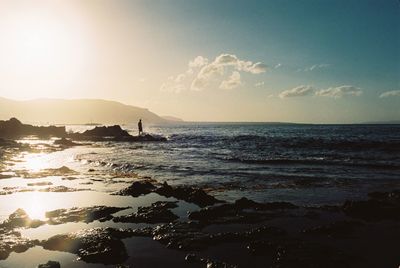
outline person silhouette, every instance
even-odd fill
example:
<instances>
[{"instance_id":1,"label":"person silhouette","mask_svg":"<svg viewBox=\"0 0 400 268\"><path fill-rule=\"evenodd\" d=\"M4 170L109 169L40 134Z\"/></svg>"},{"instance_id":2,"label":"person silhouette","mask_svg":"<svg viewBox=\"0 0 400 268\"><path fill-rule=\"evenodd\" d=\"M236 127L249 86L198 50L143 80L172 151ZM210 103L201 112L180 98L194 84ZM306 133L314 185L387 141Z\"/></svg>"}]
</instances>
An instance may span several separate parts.
<instances>
[{"instance_id":1,"label":"person silhouette","mask_svg":"<svg viewBox=\"0 0 400 268\"><path fill-rule=\"evenodd\" d=\"M141 136L143 134L143 130L142 121L141 118L138 123L139 136Z\"/></svg>"}]
</instances>

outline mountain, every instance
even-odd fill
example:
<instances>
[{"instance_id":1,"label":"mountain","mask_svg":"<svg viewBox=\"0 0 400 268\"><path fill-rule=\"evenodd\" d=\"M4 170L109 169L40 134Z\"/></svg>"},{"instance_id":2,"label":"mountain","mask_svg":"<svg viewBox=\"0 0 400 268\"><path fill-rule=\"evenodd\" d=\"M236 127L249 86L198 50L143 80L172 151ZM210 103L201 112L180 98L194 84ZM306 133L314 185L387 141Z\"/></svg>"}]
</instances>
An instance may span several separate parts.
<instances>
[{"instance_id":1,"label":"mountain","mask_svg":"<svg viewBox=\"0 0 400 268\"><path fill-rule=\"evenodd\" d=\"M114 124L119 124L136 123L140 118L147 124L152 124L169 123L170 121L159 116L147 109L123 104L115 101L111 101L96 99L76 99L72 100L56 99L41 99L25 101L19 101L2 98L0 98L0 119L8 119L12 117L16 117L23 122L41 124L82 124L91 123Z\"/></svg>"},{"instance_id":2,"label":"mountain","mask_svg":"<svg viewBox=\"0 0 400 268\"><path fill-rule=\"evenodd\" d=\"M400 124L400 120L392 120L388 121L373 121L358 123L361 124Z\"/></svg>"},{"instance_id":3,"label":"mountain","mask_svg":"<svg viewBox=\"0 0 400 268\"><path fill-rule=\"evenodd\" d=\"M184 121L183 119L172 116L160 116L163 118L169 121L176 122L184 122Z\"/></svg>"}]
</instances>

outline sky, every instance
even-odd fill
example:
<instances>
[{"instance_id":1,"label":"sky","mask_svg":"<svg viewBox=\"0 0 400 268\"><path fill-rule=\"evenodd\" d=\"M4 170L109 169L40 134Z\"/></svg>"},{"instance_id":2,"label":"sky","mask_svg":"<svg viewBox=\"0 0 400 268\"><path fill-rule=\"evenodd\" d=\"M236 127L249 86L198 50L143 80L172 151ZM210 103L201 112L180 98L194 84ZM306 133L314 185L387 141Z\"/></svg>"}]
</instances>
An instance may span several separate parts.
<instances>
[{"instance_id":1,"label":"sky","mask_svg":"<svg viewBox=\"0 0 400 268\"><path fill-rule=\"evenodd\" d=\"M86 98L107 99L147 108L160 115L171 115L190 121L274 121L318 123L349 123L371 121L400 120L400 2L396 0L338 0L262 1L204 0L200 1L188 0L121 1L91 0L39 1L1 0L0 8L0 97L22 100L42 98Z\"/></svg>"}]
</instances>

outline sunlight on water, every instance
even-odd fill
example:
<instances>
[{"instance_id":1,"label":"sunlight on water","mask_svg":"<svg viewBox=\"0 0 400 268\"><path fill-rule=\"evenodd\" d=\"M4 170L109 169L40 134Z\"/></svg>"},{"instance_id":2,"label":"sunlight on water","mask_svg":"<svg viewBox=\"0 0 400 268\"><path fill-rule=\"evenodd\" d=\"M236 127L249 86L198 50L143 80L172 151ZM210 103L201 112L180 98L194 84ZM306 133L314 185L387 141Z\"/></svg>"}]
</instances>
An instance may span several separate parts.
<instances>
[{"instance_id":1,"label":"sunlight on water","mask_svg":"<svg viewBox=\"0 0 400 268\"><path fill-rule=\"evenodd\" d=\"M31 219L35 219L44 220L46 219L45 214L45 213L48 209L48 206L46 205L48 202L47 198L43 195L41 195L36 192L31 193L33 194L26 195L22 197L26 200L23 202L27 204L25 208L26 213L28 214Z\"/></svg>"},{"instance_id":2,"label":"sunlight on water","mask_svg":"<svg viewBox=\"0 0 400 268\"><path fill-rule=\"evenodd\" d=\"M47 163L49 162L44 158L46 158L46 154L29 154L24 158L26 169L33 172L37 172L48 167Z\"/></svg>"}]
</instances>

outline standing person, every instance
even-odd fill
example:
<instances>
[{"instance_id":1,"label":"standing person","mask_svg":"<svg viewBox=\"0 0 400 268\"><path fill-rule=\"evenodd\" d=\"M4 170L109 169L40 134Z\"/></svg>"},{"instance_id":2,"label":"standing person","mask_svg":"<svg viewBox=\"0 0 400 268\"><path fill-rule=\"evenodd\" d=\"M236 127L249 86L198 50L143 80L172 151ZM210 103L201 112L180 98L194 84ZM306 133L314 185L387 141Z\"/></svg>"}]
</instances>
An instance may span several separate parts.
<instances>
[{"instance_id":1,"label":"standing person","mask_svg":"<svg viewBox=\"0 0 400 268\"><path fill-rule=\"evenodd\" d=\"M139 136L141 136L143 134L143 130L142 121L141 118L138 123Z\"/></svg>"}]
</instances>

